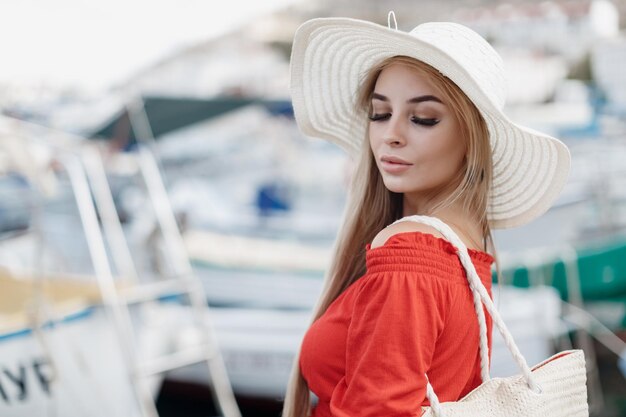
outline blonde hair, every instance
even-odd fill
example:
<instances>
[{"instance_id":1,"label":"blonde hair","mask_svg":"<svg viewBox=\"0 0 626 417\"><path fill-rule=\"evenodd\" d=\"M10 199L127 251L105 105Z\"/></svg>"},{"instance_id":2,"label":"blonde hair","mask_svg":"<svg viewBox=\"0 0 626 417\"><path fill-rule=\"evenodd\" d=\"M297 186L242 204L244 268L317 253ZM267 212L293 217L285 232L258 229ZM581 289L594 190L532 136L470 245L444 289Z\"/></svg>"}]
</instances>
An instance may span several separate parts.
<instances>
[{"instance_id":1,"label":"blonde hair","mask_svg":"<svg viewBox=\"0 0 626 417\"><path fill-rule=\"evenodd\" d=\"M492 158L487 126L479 111L459 87L433 67L413 58L404 56L395 56L386 59L371 68L361 81L357 95L357 111L364 121L371 112L371 95L381 71L391 64L402 63L416 70L434 85L459 122L467 148L464 164L452 181L429 195L422 214L428 215L457 201L481 227L484 247L496 258L496 274L500 277L500 270L496 255L492 233L487 220L488 197L492 181ZM403 194L389 191L384 184L371 150L367 131L352 179L341 227L334 244L334 256L325 277L322 293L314 310L312 322L318 319L341 293L365 273L365 242L371 242L378 232L402 216L403 204ZM299 351L295 357L284 403L282 417L307 417L310 413L310 394L308 386L299 370Z\"/></svg>"}]
</instances>

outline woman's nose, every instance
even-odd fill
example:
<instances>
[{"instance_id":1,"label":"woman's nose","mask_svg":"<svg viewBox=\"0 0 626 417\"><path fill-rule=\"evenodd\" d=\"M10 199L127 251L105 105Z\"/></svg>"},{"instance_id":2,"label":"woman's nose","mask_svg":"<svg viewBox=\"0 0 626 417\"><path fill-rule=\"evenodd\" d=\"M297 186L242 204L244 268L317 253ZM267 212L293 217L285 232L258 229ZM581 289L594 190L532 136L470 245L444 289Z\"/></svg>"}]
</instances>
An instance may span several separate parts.
<instances>
[{"instance_id":1,"label":"woman's nose","mask_svg":"<svg viewBox=\"0 0 626 417\"><path fill-rule=\"evenodd\" d=\"M402 122L396 118L392 116L388 121L386 125L387 129L385 130L385 134L384 139L385 143L390 146L400 146L406 144L404 130L402 126Z\"/></svg>"}]
</instances>

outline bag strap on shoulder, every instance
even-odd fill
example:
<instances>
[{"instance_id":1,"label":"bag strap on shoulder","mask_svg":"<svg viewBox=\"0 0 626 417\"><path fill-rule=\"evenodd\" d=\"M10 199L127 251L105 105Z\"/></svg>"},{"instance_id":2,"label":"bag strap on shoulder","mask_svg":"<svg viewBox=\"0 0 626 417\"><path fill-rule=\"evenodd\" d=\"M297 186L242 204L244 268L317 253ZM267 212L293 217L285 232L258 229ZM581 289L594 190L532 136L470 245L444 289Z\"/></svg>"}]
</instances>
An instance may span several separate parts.
<instances>
[{"instance_id":1,"label":"bag strap on shoulder","mask_svg":"<svg viewBox=\"0 0 626 417\"><path fill-rule=\"evenodd\" d=\"M534 391L539 392L540 388L535 382L530 369L499 313L495 307L471 260L466 246L454 231L444 222L436 217L420 215L410 215L397 220L391 224L406 221L412 221L429 225L437 230L454 246L462 264L466 271L466 276L474 298L474 304L478 319L480 331L481 373L483 383L490 380L486 322L483 308L483 304L492 318L494 324L501 333L505 343L519 367L529 387ZM442 417L443 415L438 399L429 381L426 392L433 412L435 416Z\"/></svg>"}]
</instances>

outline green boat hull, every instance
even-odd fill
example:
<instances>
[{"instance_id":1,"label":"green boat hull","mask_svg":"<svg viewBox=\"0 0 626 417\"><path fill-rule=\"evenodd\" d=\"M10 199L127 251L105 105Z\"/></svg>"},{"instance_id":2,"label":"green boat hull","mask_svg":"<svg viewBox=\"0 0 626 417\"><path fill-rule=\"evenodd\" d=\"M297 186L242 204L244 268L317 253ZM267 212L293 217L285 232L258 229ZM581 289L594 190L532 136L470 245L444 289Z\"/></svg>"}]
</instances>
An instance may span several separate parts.
<instances>
[{"instance_id":1,"label":"green boat hull","mask_svg":"<svg viewBox=\"0 0 626 417\"><path fill-rule=\"evenodd\" d=\"M551 285L559 291L563 300L569 300L568 281L566 271L572 271L572 282L576 282L576 269L578 273L583 301L626 301L626 238L578 248L576 249L577 257L575 264L577 268L566 268L564 260L555 259L530 268L524 264L502 268L502 282L519 287L528 287L536 285ZM497 277L494 271L492 280L497 283Z\"/></svg>"}]
</instances>

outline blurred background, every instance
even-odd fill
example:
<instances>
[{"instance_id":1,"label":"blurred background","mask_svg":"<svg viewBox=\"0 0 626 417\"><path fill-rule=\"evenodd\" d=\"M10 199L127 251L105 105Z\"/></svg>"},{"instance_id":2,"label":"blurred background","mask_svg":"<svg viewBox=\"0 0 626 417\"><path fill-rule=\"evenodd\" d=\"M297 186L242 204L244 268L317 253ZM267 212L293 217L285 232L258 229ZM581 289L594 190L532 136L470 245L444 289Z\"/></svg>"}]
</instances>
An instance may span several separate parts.
<instances>
[{"instance_id":1,"label":"blurred background","mask_svg":"<svg viewBox=\"0 0 626 417\"><path fill-rule=\"evenodd\" d=\"M504 58L508 91L505 113L514 121L548 133L564 141L572 153L572 168L565 188L549 212L524 227L494 231L502 278L493 293L498 307L530 366L560 350L579 347L585 351L590 412L592 416L626 416L626 0L521 1L291 0L181 0L84 1L78 0L4 0L0 6L0 310L0 414L4 416L278 416L292 362L320 291L345 203L352 163L344 152L324 140L302 136L295 123L289 95L289 60L294 32L307 18L337 16L364 19L387 25L387 12L395 11L399 30L408 31L425 21L454 21L471 27L488 40ZM491 376L506 376L519 372L495 331Z\"/></svg>"}]
</instances>

